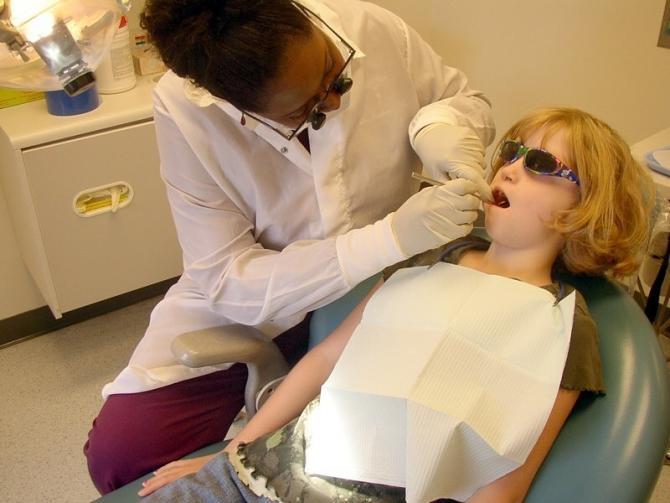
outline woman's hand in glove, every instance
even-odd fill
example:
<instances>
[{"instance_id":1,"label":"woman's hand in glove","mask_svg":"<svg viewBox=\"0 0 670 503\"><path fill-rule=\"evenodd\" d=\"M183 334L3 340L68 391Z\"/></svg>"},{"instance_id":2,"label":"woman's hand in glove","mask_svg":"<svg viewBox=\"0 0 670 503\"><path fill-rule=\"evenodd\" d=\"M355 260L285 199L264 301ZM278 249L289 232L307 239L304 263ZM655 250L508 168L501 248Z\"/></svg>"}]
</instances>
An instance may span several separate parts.
<instances>
[{"instance_id":1,"label":"woman's hand in glove","mask_svg":"<svg viewBox=\"0 0 670 503\"><path fill-rule=\"evenodd\" d=\"M470 233L477 216L480 199L473 194L478 190L478 186L466 179L455 179L447 182L443 185L426 188L409 198L393 215L391 226L397 242L402 252L409 257L437 247Z\"/></svg>"},{"instance_id":2,"label":"woman's hand in glove","mask_svg":"<svg viewBox=\"0 0 670 503\"><path fill-rule=\"evenodd\" d=\"M428 176L441 181L462 178L467 179L476 184L478 193L483 200L490 201L492 197L490 188L484 179L484 147L479 137L470 128L436 123L427 126L419 131L414 138L413 145L423 164L424 171Z\"/></svg>"}]
</instances>

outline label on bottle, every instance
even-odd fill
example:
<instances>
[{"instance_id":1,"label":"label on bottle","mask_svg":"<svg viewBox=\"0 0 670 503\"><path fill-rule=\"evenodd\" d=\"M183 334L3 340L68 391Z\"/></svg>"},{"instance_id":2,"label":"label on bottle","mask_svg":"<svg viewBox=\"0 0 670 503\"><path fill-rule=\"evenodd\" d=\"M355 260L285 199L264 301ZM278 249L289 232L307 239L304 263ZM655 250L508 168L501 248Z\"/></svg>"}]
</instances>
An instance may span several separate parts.
<instances>
[{"instance_id":1,"label":"label on bottle","mask_svg":"<svg viewBox=\"0 0 670 503\"><path fill-rule=\"evenodd\" d=\"M111 46L109 51L102 60L95 72L97 83L97 88L99 93L108 94L122 92L130 89L134 87L136 83L136 79L130 46L129 30L124 16L122 16L120 26L113 38Z\"/></svg>"}]
</instances>

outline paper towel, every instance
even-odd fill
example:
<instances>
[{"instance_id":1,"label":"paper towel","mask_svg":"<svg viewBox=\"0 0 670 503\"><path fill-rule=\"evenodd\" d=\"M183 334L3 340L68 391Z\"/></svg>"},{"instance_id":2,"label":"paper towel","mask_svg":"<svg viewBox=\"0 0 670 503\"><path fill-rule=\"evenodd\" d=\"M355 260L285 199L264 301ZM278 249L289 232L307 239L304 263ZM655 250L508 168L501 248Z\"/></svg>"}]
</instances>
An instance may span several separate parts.
<instances>
[{"instance_id":1,"label":"paper towel","mask_svg":"<svg viewBox=\"0 0 670 503\"><path fill-rule=\"evenodd\" d=\"M321 406L308 423L307 473L406 487L408 503L431 501L438 498L466 499L478 488L522 465L543 429L557 394L569 346L574 310L574 292L557 304L553 295L544 289L509 278L486 274L456 265L440 263L430 268L420 267L401 270L394 274L370 300L360 322L321 393Z\"/></svg>"}]
</instances>

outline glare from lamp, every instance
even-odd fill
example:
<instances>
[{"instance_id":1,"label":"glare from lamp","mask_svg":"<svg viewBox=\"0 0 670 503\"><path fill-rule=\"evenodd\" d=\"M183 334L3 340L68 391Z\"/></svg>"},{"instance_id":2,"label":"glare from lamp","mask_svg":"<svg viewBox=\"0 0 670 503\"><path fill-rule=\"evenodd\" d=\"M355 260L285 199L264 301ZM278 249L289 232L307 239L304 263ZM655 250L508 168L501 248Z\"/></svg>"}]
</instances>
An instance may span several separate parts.
<instances>
[{"instance_id":1,"label":"glare from lamp","mask_svg":"<svg viewBox=\"0 0 670 503\"><path fill-rule=\"evenodd\" d=\"M51 72L58 77L65 91L71 96L75 96L92 87L95 82L94 75L82 58L82 52L64 22L60 18L55 23L51 20L51 31L37 39L31 39L29 34L42 33L42 27L47 25L40 23L37 30L32 31L26 30L28 39L32 42L34 48L44 61Z\"/></svg>"},{"instance_id":2,"label":"glare from lamp","mask_svg":"<svg viewBox=\"0 0 670 503\"><path fill-rule=\"evenodd\" d=\"M40 90L52 90L63 89L72 96L83 92L94 84L93 71L109 48L121 14L129 7L129 2L122 0L15 0L10 5L11 27L19 32L28 44L18 49L15 44L0 44L0 86Z\"/></svg>"},{"instance_id":3,"label":"glare from lamp","mask_svg":"<svg viewBox=\"0 0 670 503\"><path fill-rule=\"evenodd\" d=\"M36 30L43 29L42 33L33 33L38 38L49 33L50 29L49 23L49 19L38 15L44 12L58 2L51 0L23 0L19 2L15 1L11 3L11 22L16 26L22 25L32 18L38 17L42 20L32 24L32 29ZM53 21L53 15L50 20Z\"/></svg>"}]
</instances>

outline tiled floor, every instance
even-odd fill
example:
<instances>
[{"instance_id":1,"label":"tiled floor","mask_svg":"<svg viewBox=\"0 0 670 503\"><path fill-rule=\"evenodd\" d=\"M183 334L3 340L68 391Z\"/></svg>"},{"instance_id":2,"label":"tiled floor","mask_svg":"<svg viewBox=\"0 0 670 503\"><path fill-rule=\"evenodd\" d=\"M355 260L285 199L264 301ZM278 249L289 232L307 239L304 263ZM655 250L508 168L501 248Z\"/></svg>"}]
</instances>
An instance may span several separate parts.
<instances>
[{"instance_id":1,"label":"tiled floor","mask_svg":"<svg viewBox=\"0 0 670 503\"><path fill-rule=\"evenodd\" d=\"M112 313L42 336L0 350L0 368L2 372L2 386L0 390L0 501L11 503L85 502L97 498L97 493L89 480L85 461L81 450L91 422L101 405L100 390L125 364L132 350L144 331L150 311L159 299L151 299ZM670 503L670 466L664 466L651 503Z\"/></svg>"}]
</instances>

